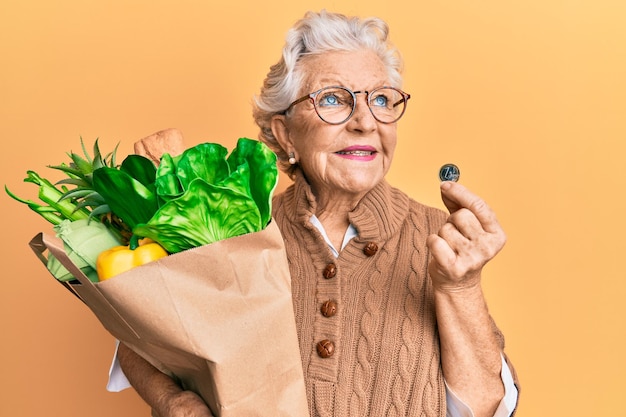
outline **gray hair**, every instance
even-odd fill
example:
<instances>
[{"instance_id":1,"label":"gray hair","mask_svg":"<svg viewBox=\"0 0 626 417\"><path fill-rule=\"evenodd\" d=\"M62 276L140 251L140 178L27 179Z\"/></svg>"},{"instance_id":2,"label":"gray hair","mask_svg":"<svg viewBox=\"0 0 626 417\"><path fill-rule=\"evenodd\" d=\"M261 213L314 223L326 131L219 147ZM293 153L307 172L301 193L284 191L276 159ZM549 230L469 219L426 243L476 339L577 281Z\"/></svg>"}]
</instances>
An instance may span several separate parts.
<instances>
[{"instance_id":1,"label":"gray hair","mask_svg":"<svg viewBox=\"0 0 626 417\"><path fill-rule=\"evenodd\" d=\"M402 60L398 51L388 40L389 27L383 20L373 17L363 19L322 11L318 12L308 12L288 31L280 60L272 66L264 82L259 95L254 97L253 117L260 130L259 139L277 154L279 168L293 177L296 167L288 163L287 153L278 143L271 130L271 120L274 115L284 113L290 104L298 98L304 76L300 63L303 58L333 51L356 51L366 49L374 51L382 61L387 69L391 86L401 88Z\"/></svg>"}]
</instances>

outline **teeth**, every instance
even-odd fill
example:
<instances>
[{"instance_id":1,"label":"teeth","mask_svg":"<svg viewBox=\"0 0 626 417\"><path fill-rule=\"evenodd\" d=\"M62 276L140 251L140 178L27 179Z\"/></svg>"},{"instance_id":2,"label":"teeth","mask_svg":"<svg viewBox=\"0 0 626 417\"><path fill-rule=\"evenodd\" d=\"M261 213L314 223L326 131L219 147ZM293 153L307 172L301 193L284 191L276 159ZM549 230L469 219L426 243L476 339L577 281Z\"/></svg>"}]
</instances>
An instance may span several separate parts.
<instances>
[{"instance_id":1,"label":"teeth","mask_svg":"<svg viewBox=\"0 0 626 417\"><path fill-rule=\"evenodd\" d=\"M341 151L336 153L346 155L367 156L370 155L374 152L368 151Z\"/></svg>"}]
</instances>

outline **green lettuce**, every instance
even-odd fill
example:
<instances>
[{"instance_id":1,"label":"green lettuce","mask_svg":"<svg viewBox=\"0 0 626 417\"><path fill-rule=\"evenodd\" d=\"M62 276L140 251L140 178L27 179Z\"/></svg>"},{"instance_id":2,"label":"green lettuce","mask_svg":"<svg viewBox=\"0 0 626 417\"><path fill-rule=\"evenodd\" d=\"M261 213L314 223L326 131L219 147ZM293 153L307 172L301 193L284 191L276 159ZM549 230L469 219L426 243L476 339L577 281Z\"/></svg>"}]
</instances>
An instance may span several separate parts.
<instances>
[{"instance_id":1,"label":"green lettuce","mask_svg":"<svg viewBox=\"0 0 626 417\"><path fill-rule=\"evenodd\" d=\"M179 156L164 155L156 171L153 188L159 207L149 220L133 226L133 233L138 236L150 238L163 246L168 252L173 253L236 236L263 230L271 219L271 198L278 181L278 174L275 154L261 142L246 138L240 138L229 156L226 147L213 143L204 143L188 149Z\"/></svg>"}]
</instances>

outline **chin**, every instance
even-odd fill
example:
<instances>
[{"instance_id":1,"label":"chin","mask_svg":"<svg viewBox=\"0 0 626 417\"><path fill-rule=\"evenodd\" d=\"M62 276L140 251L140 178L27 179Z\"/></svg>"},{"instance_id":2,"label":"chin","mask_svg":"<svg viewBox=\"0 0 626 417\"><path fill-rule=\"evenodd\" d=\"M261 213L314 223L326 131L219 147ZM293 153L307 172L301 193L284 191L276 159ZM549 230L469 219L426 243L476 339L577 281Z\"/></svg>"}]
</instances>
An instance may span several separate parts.
<instances>
[{"instance_id":1,"label":"chin","mask_svg":"<svg viewBox=\"0 0 626 417\"><path fill-rule=\"evenodd\" d=\"M382 181L384 177L378 176L373 177L369 177L345 178L344 185L344 190L363 195L370 191L374 188Z\"/></svg>"}]
</instances>

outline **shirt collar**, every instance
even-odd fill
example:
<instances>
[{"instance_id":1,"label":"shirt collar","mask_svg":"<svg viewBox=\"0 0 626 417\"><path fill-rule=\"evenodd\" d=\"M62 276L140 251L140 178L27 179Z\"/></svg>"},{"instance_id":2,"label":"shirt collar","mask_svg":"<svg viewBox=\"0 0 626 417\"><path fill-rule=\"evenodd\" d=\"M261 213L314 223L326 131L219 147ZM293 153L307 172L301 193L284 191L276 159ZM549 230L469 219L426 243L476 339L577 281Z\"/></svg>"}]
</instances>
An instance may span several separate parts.
<instances>
[{"instance_id":1,"label":"shirt collar","mask_svg":"<svg viewBox=\"0 0 626 417\"><path fill-rule=\"evenodd\" d=\"M310 223L317 228L323 237L328 246L336 259L339 255L339 252L334 246L331 242L322 224L316 216L312 215L310 219ZM347 229L342 242L341 251L348 244L351 239L357 236L357 230L351 223Z\"/></svg>"}]
</instances>

